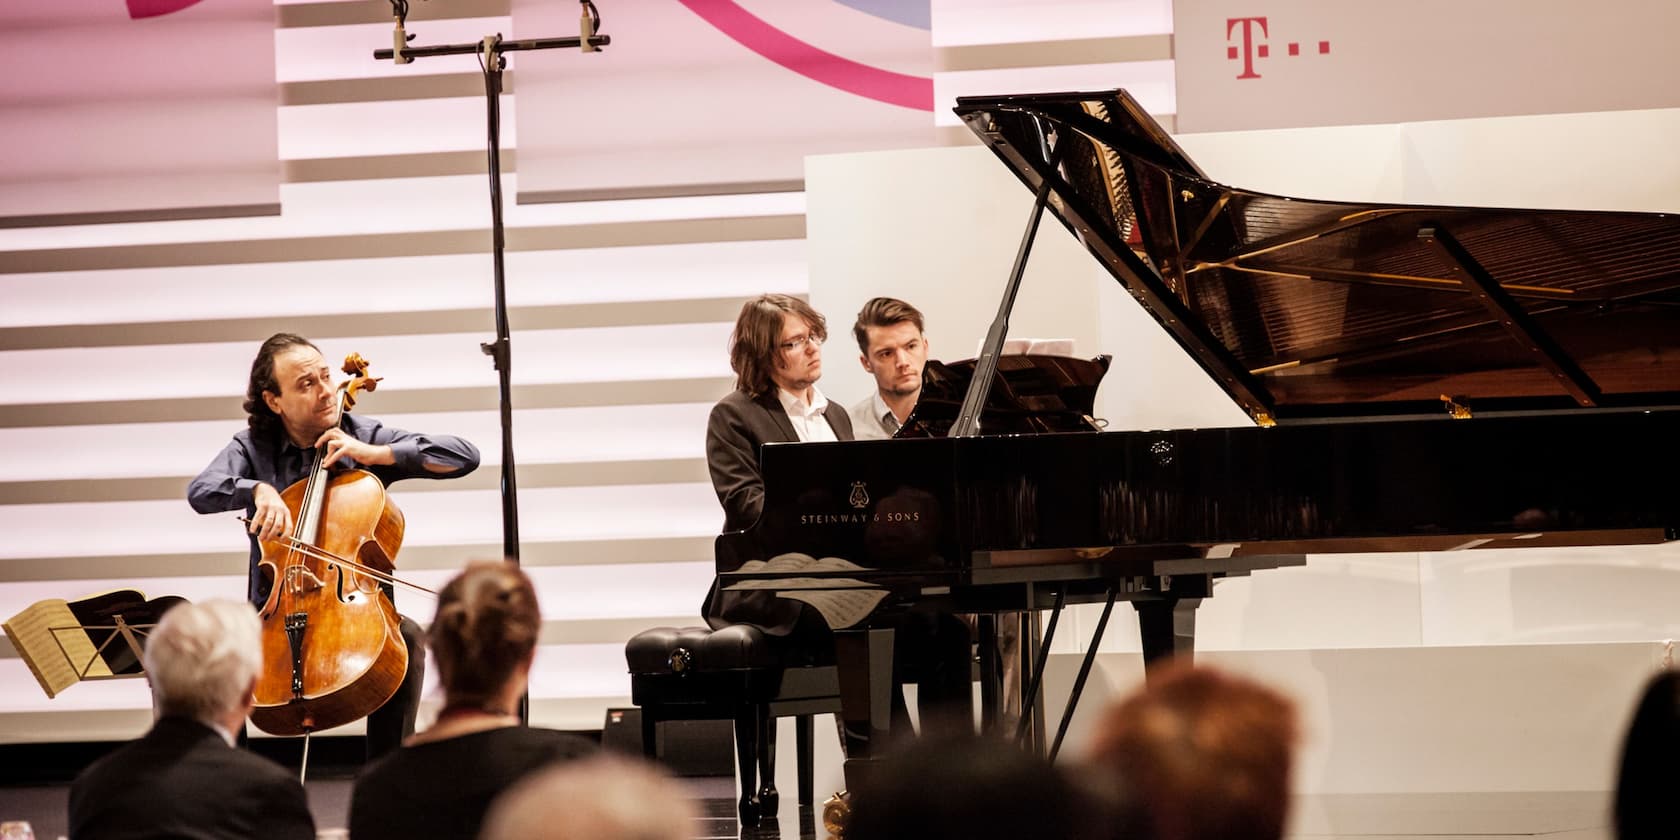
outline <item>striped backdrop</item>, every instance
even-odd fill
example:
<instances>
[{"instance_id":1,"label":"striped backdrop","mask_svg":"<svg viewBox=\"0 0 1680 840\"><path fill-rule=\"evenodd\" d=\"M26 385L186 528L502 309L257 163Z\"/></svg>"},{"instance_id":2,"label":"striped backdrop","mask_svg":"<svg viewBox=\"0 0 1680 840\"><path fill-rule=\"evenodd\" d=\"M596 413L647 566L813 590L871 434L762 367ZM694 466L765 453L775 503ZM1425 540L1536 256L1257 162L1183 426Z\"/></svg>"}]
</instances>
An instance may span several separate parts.
<instances>
[{"instance_id":1,"label":"striped backdrop","mask_svg":"<svg viewBox=\"0 0 1680 840\"><path fill-rule=\"evenodd\" d=\"M391 40L388 2L276 2L279 149L284 171L280 216L0 229L0 534L0 617L47 597L74 598L120 586L196 599L242 595L246 543L233 515L197 516L184 503L184 485L243 424L239 397L258 341L279 329L312 336L330 360L360 351L386 381L358 409L400 427L465 435L484 451L485 465L466 480L398 483L392 495L408 516L401 571L424 585L438 585L467 559L500 554L496 376L477 345L493 336L481 75L472 61L395 66L368 57ZM523 562L539 585L546 620L531 690L535 723L570 728L600 727L604 709L629 703L621 649L629 635L656 624L693 622L712 572L711 544L722 519L703 464L703 425L708 406L731 387L724 345L740 298L766 291L808 293L803 193L797 191L517 205L519 74L515 56L502 102L508 261ZM1170 2L1120 3L933 0L935 120L946 142L967 142L946 109L956 94L1127 86L1168 119L1172 113ZM0 743L132 737L150 720L143 680L88 682L48 701L8 643L0 640ZM436 0L413 4L409 27L433 44L512 32L509 0ZM427 621L432 605L424 597L399 593L399 609ZM614 5L638 0L598 0L610 30Z\"/></svg>"}]
</instances>

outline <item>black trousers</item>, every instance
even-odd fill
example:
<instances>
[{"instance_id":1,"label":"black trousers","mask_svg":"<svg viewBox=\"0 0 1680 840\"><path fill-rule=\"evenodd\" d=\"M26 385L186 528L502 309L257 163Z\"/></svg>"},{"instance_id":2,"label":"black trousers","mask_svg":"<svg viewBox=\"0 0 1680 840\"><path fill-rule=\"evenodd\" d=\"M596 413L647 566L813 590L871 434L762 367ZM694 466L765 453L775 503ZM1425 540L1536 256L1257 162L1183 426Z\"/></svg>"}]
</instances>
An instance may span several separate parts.
<instances>
[{"instance_id":1,"label":"black trousers","mask_svg":"<svg viewBox=\"0 0 1680 840\"><path fill-rule=\"evenodd\" d=\"M366 754L369 762L399 747L414 732L417 712L423 688L426 654L424 631L418 623L405 616L400 616L400 630L409 652L408 666L404 678L397 691L386 703L369 715L366 721Z\"/></svg>"}]
</instances>

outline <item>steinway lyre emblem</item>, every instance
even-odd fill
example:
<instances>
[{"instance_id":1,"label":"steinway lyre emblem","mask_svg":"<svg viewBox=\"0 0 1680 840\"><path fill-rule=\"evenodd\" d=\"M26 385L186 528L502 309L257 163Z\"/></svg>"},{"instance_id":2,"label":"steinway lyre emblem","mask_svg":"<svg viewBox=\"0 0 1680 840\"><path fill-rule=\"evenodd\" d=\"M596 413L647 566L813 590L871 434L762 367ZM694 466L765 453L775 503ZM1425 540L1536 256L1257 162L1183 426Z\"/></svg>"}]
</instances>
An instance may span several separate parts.
<instances>
[{"instance_id":1,"label":"steinway lyre emblem","mask_svg":"<svg viewBox=\"0 0 1680 840\"><path fill-rule=\"evenodd\" d=\"M852 483L849 498L849 502L854 509L861 509L867 507L870 501L865 483L860 481Z\"/></svg>"}]
</instances>

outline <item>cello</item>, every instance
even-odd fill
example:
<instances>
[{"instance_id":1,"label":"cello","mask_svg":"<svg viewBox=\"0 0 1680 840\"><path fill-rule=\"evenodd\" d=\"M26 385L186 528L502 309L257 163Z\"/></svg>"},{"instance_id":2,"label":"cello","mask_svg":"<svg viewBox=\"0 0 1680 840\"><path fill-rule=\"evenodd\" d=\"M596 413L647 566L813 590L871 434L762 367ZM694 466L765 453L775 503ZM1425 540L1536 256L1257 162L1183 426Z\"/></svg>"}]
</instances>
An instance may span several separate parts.
<instances>
[{"instance_id":1,"label":"cello","mask_svg":"<svg viewBox=\"0 0 1680 840\"><path fill-rule=\"evenodd\" d=\"M409 652L400 632L399 615L380 581L394 582L395 558L403 539L405 519L378 478L366 470L350 469L329 473L317 449L307 476L281 491L281 498L293 515L292 532L262 543L258 571L269 591L259 611L264 666L257 677L251 721L267 734L286 736L303 735L353 722L378 709L394 695L406 674ZM368 375L368 361L353 353L342 368L351 378L339 384L338 417L353 408L358 392L374 390L379 380Z\"/></svg>"}]
</instances>

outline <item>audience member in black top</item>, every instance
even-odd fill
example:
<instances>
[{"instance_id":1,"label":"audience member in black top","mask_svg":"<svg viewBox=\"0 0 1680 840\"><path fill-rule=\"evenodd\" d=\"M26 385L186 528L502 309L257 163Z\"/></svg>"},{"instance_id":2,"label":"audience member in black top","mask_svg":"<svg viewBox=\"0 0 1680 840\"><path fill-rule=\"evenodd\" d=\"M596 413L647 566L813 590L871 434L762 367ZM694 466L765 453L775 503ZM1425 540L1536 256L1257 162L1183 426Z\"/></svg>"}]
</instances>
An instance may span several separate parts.
<instances>
[{"instance_id":1,"label":"audience member in black top","mask_svg":"<svg viewBox=\"0 0 1680 840\"><path fill-rule=\"evenodd\" d=\"M852 808L845 832L846 840L921 840L944 837L978 840L1019 840L1026 837L1047 840L1107 840L1121 837L1117 795L1080 786L1047 760L1001 740L972 736L929 736L887 757L852 796Z\"/></svg>"},{"instance_id":2,"label":"audience member in black top","mask_svg":"<svg viewBox=\"0 0 1680 840\"><path fill-rule=\"evenodd\" d=\"M303 787L294 773L269 760L235 747L234 741L254 703L252 693L261 664L260 626L254 608L243 602L211 601L174 606L165 614L147 640L143 661L150 684L157 721L149 732L88 767L75 781L69 794L69 834L78 840L134 840L189 837L204 840L242 840L249 838L312 840L316 832Z\"/></svg>"},{"instance_id":3,"label":"audience member in black top","mask_svg":"<svg viewBox=\"0 0 1680 840\"><path fill-rule=\"evenodd\" d=\"M491 802L518 779L548 764L592 751L591 742L551 730L521 726L515 710L526 687L541 623L535 592L529 579L513 564L496 561L471 564L440 591L436 617L427 634L446 700L434 726L413 737L403 747L365 768L353 787L349 817L351 837L360 840L387 838L475 838Z\"/></svg>"},{"instance_id":4,"label":"audience member in black top","mask_svg":"<svg viewBox=\"0 0 1680 840\"><path fill-rule=\"evenodd\" d=\"M656 767L636 759L603 755L550 768L527 777L496 802L486 819L482 840L684 840L704 834L694 802L694 795Z\"/></svg>"},{"instance_id":5,"label":"audience member in black top","mask_svg":"<svg viewBox=\"0 0 1680 840\"><path fill-rule=\"evenodd\" d=\"M1091 754L1092 763L1124 782L1145 809L1145 835L1153 840L1281 840L1289 812L1291 764L1298 733L1294 704L1279 693L1250 680L1180 663L1167 663L1151 674L1147 685L1105 712L1099 723Z\"/></svg>"},{"instance_id":6,"label":"audience member in black top","mask_svg":"<svg viewBox=\"0 0 1680 840\"><path fill-rule=\"evenodd\" d=\"M1680 821L1673 815L1673 804L1680 789L1680 672L1664 671L1649 682L1629 727L1623 747L1615 800L1614 818L1617 840L1645 840L1649 838L1673 838L1680 832Z\"/></svg>"}]
</instances>

